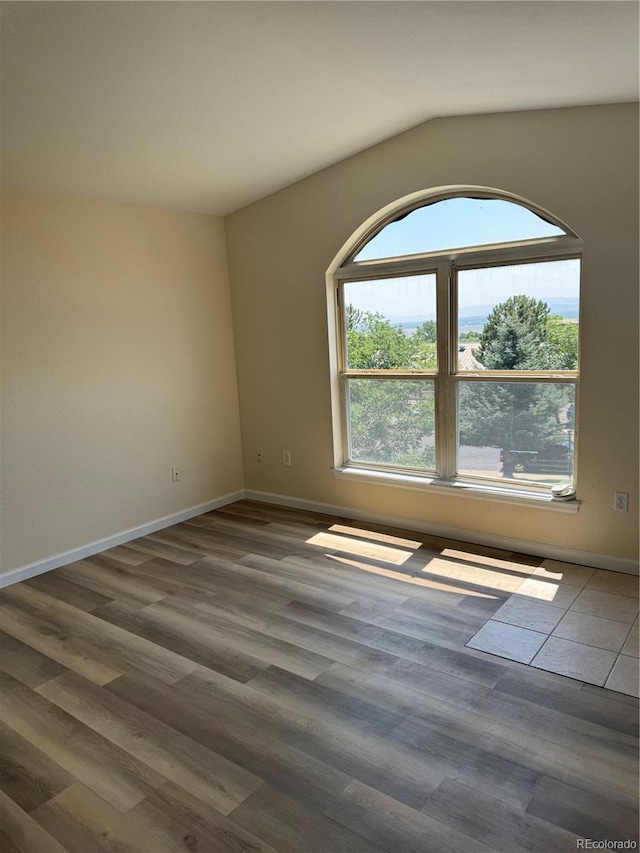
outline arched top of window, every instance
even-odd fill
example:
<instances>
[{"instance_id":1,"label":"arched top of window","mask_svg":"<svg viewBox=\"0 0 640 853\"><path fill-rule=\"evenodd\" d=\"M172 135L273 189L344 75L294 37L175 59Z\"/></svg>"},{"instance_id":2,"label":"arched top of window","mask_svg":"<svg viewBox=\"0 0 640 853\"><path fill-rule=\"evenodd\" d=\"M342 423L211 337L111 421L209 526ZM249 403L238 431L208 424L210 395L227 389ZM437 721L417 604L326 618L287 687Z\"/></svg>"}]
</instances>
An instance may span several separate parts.
<instances>
[{"instance_id":1,"label":"arched top of window","mask_svg":"<svg viewBox=\"0 0 640 853\"><path fill-rule=\"evenodd\" d=\"M348 257L347 262L357 262L396 258L410 255L439 253L466 248L519 243L547 238L577 237L570 229L550 214L521 198L489 189L452 187L429 193L422 201L417 194L394 204L395 210L386 209L386 216L373 223L369 221L369 227L359 241L355 251Z\"/></svg>"}]
</instances>

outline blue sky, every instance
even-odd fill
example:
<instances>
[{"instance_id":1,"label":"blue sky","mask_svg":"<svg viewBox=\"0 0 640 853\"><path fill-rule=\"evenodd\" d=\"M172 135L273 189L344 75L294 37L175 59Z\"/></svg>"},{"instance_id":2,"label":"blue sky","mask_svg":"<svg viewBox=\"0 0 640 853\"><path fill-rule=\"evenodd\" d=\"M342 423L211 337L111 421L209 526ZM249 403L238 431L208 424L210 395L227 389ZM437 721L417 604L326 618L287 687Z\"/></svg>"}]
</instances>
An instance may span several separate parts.
<instances>
[{"instance_id":1,"label":"blue sky","mask_svg":"<svg viewBox=\"0 0 640 853\"><path fill-rule=\"evenodd\" d=\"M498 200L460 199L447 200L415 211L397 223L391 223L367 244L357 257L358 260L380 257L386 257L558 235L564 233L521 206ZM579 294L579 260L564 260L459 272L459 308L480 305L495 305L512 295L523 294L539 299L547 297L577 298ZM345 300L358 308L381 313L390 318L435 315L435 275L423 275L367 282L345 284Z\"/></svg>"},{"instance_id":2,"label":"blue sky","mask_svg":"<svg viewBox=\"0 0 640 853\"><path fill-rule=\"evenodd\" d=\"M459 274L459 309L475 306L493 306L514 295L522 294L539 299L552 297L579 298L580 260L565 260L472 270L461 270ZM435 315L435 274L360 282L349 282L345 284L345 302L363 310L380 313L389 318Z\"/></svg>"},{"instance_id":3,"label":"blue sky","mask_svg":"<svg viewBox=\"0 0 640 853\"><path fill-rule=\"evenodd\" d=\"M354 260L363 260L489 244L562 235L563 231L520 205L496 199L453 198L417 209L399 221L390 223L363 248Z\"/></svg>"}]
</instances>

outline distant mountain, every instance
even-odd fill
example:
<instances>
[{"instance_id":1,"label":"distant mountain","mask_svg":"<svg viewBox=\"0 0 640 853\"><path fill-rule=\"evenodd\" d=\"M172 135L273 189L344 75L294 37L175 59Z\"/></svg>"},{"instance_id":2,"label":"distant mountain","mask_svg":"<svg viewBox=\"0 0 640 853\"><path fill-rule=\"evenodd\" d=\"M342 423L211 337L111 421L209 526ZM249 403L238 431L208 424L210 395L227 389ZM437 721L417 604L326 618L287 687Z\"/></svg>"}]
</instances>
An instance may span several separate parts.
<instances>
[{"instance_id":1,"label":"distant mountain","mask_svg":"<svg viewBox=\"0 0 640 853\"><path fill-rule=\"evenodd\" d=\"M551 314L558 314L566 319L578 319L579 315L579 302L578 298L572 297L549 297L544 299L551 309Z\"/></svg>"},{"instance_id":2,"label":"distant mountain","mask_svg":"<svg viewBox=\"0 0 640 853\"><path fill-rule=\"evenodd\" d=\"M559 315L566 319L578 319L579 303L578 298L570 297L542 297L550 309L550 314ZM459 317L461 326L482 327L494 306L485 304L481 305L464 306L460 308ZM395 315L388 318L394 325L398 325L405 329L411 329L428 320L435 320L435 313L409 316L405 315Z\"/></svg>"}]
</instances>

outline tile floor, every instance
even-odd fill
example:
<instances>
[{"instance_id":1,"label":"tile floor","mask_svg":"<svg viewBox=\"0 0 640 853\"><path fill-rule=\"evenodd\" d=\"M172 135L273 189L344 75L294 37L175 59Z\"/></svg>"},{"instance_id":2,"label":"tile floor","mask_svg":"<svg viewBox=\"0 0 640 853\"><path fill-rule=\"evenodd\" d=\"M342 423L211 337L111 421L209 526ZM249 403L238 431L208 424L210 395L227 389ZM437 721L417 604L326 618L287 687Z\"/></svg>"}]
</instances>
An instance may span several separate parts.
<instances>
[{"instance_id":1,"label":"tile floor","mask_svg":"<svg viewBox=\"0 0 640 853\"><path fill-rule=\"evenodd\" d=\"M550 560L546 560L523 582L466 645L469 647L639 698L639 579L634 576Z\"/></svg>"}]
</instances>

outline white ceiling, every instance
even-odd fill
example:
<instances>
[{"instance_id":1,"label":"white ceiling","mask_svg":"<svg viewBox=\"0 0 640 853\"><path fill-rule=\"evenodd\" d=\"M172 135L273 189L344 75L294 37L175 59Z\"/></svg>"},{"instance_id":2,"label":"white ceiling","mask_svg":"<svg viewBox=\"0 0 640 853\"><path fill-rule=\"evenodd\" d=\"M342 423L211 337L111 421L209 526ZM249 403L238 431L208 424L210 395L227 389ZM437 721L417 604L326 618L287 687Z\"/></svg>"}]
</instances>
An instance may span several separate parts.
<instances>
[{"instance_id":1,"label":"white ceiling","mask_svg":"<svg viewBox=\"0 0 640 853\"><path fill-rule=\"evenodd\" d=\"M638 96L638 3L630 2L346 2L16 2L2 3L2 170L5 183L224 214L432 117L636 100Z\"/></svg>"}]
</instances>

